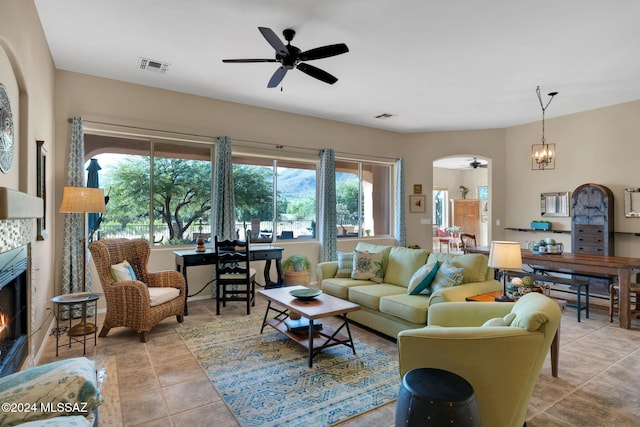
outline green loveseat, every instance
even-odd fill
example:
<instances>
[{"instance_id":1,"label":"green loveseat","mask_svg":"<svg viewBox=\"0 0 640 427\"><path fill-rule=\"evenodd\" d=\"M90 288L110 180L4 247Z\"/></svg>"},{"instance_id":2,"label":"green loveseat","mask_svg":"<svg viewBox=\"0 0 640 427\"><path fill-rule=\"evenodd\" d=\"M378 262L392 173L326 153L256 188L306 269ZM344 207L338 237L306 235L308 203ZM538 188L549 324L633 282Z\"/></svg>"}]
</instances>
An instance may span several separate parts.
<instances>
[{"instance_id":1,"label":"green loveseat","mask_svg":"<svg viewBox=\"0 0 640 427\"><path fill-rule=\"evenodd\" d=\"M426 250L384 245L376 245L360 242L356 248L358 252L382 253L382 283L345 277L337 277L339 268L338 261L325 262L317 264L318 287L327 294L359 304L362 309L348 314L350 319L394 338L403 330L425 327L429 306L442 302L465 301L465 297L501 290L501 284L494 279L494 270L488 266L488 258L481 254L466 254L430 253ZM409 295L408 290L409 284L415 272L426 263L437 259L441 263L448 259L455 267L465 268L461 285L437 290L430 295Z\"/></svg>"}]
</instances>

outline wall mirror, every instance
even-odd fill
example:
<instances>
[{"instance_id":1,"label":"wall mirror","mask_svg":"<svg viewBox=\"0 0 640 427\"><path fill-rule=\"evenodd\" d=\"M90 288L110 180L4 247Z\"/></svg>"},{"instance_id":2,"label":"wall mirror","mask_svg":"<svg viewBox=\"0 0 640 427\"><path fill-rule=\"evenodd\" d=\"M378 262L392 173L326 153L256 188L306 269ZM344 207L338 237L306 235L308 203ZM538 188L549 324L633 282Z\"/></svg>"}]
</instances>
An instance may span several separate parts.
<instances>
[{"instance_id":1,"label":"wall mirror","mask_svg":"<svg viewBox=\"0 0 640 427\"><path fill-rule=\"evenodd\" d=\"M541 203L541 215L544 217L569 217L570 196L570 192L554 192L552 193L541 193L540 199Z\"/></svg>"},{"instance_id":2,"label":"wall mirror","mask_svg":"<svg viewBox=\"0 0 640 427\"><path fill-rule=\"evenodd\" d=\"M636 218L640 218L640 188L625 188L624 201L624 205L625 217Z\"/></svg>"}]
</instances>

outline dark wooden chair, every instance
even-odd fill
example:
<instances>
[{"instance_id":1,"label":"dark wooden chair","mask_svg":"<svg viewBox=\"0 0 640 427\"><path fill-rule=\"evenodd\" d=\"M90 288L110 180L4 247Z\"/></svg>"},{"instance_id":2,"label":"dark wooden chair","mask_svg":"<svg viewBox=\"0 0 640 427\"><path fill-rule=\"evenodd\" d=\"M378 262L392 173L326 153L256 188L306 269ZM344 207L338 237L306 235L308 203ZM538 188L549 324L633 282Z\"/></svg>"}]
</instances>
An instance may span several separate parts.
<instances>
[{"instance_id":1,"label":"dark wooden chair","mask_svg":"<svg viewBox=\"0 0 640 427\"><path fill-rule=\"evenodd\" d=\"M246 307L247 315L250 314L250 307L255 305L255 280L256 270L250 267L249 245L249 241L233 240L227 240L219 241L217 235L215 238L215 247L217 258L215 269L216 275L215 279L216 285L216 314L220 315L220 304L225 307L227 301L241 301L246 302Z\"/></svg>"},{"instance_id":2,"label":"dark wooden chair","mask_svg":"<svg viewBox=\"0 0 640 427\"><path fill-rule=\"evenodd\" d=\"M461 243L462 248L475 248L477 245L476 237L474 234L462 233L460 237L462 244Z\"/></svg>"},{"instance_id":3,"label":"dark wooden chair","mask_svg":"<svg viewBox=\"0 0 640 427\"><path fill-rule=\"evenodd\" d=\"M610 293L610 301L609 312L610 322L614 322L613 321L614 314L618 311L619 303L619 287L617 283L611 284L609 289ZM640 284L636 283L630 283L630 298L635 296L634 303L631 308L630 316L639 315L640 313Z\"/></svg>"}]
</instances>

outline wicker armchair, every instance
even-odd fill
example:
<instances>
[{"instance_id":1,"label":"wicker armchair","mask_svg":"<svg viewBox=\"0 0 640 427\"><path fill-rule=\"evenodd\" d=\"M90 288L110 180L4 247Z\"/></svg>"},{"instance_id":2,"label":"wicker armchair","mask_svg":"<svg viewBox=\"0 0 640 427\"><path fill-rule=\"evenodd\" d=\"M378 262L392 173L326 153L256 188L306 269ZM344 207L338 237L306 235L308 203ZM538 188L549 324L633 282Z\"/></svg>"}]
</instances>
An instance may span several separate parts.
<instances>
[{"instance_id":1,"label":"wicker armchair","mask_svg":"<svg viewBox=\"0 0 640 427\"><path fill-rule=\"evenodd\" d=\"M147 265L150 253L150 248L147 240L137 239L120 239L107 239L91 242L89 246L102 286L106 298L107 308L103 327L99 335L104 338L112 327L128 327L134 329L139 334L140 342L146 342L150 331L158 323L167 317L175 315L178 322L182 324L186 294L185 281L181 273L175 271L147 272ZM152 307L149 289L155 287L171 287L179 289L179 295L173 299ZM138 280L115 281L111 273L110 267L125 260L129 262Z\"/></svg>"}]
</instances>

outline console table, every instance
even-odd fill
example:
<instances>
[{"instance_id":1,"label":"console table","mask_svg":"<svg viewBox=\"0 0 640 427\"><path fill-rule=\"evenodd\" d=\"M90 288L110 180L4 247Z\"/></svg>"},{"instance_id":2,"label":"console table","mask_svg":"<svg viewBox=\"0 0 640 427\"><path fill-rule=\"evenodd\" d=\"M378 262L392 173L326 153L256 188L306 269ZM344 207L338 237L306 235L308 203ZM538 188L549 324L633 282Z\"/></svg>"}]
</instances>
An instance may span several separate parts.
<instances>
[{"instance_id":1,"label":"console table","mask_svg":"<svg viewBox=\"0 0 640 427\"><path fill-rule=\"evenodd\" d=\"M283 248L271 246L255 246L249 248L250 257L250 261L266 261L264 271L265 289L283 287L283 272L281 263ZM187 297L189 296L187 276L187 267L193 266L212 265L216 263L217 257L215 249L208 248L203 252L198 252L195 250L179 250L173 251L175 255L176 270L182 273L185 279ZM275 261L275 265L277 274L277 281L272 281L270 277L271 260ZM187 298L185 298L185 302L184 315L188 315Z\"/></svg>"},{"instance_id":2,"label":"console table","mask_svg":"<svg viewBox=\"0 0 640 427\"><path fill-rule=\"evenodd\" d=\"M545 269L570 274L581 274L617 278L620 287L619 318L619 327L630 329L631 324L630 305L630 275L640 272L640 258L636 258L580 253L542 254L533 254L529 249L522 249L522 263L534 266L540 266ZM490 247L478 247L476 248L464 248L464 252L489 254Z\"/></svg>"}]
</instances>

